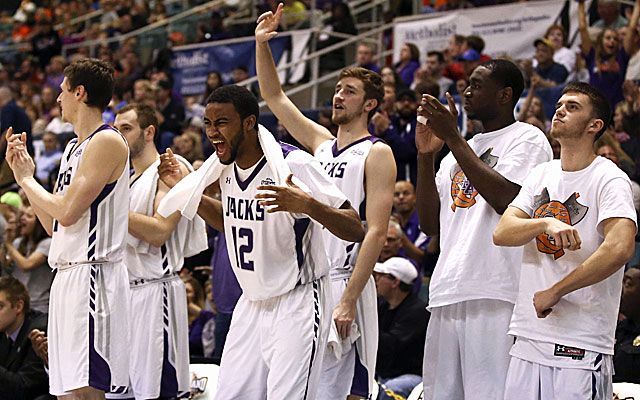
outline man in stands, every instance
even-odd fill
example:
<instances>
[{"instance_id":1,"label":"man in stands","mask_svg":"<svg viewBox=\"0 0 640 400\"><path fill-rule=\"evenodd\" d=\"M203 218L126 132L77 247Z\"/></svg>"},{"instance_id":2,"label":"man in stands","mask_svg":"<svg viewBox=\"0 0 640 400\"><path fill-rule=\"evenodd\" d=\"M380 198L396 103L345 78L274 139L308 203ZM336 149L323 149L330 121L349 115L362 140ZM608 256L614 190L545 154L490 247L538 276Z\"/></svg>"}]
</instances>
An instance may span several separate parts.
<instances>
[{"instance_id":1,"label":"man in stands","mask_svg":"<svg viewBox=\"0 0 640 400\"><path fill-rule=\"evenodd\" d=\"M358 45L356 56L356 61L359 67L365 68L378 73L380 72L380 69L374 61L373 58L375 50L373 44L363 42Z\"/></svg>"},{"instance_id":2,"label":"man in stands","mask_svg":"<svg viewBox=\"0 0 640 400\"><path fill-rule=\"evenodd\" d=\"M2 276L0 280L0 399L32 399L48 393L48 376L44 368L43 361L36 355L29 340L30 332L35 329L40 330L45 330L47 325L47 315L38 311L30 309L30 298L26 288L21 282L11 276Z\"/></svg>"},{"instance_id":3,"label":"man in stands","mask_svg":"<svg viewBox=\"0 0 640 400\"><path fill-rule=\"evenodd\" d=\"M423 345L430 313L426 310L426 304L413 293L414 282L418 275L413 265L407 260L401 257L393 257L382 263L376 264L374 271L377 292L385 301L378 306L379 323L379 333L378 360L376 372L385 389L387 397L382 398L391 398L389 391L404 398L408 397L412 390L421 380Z\"/></svg>"}]
</instances>

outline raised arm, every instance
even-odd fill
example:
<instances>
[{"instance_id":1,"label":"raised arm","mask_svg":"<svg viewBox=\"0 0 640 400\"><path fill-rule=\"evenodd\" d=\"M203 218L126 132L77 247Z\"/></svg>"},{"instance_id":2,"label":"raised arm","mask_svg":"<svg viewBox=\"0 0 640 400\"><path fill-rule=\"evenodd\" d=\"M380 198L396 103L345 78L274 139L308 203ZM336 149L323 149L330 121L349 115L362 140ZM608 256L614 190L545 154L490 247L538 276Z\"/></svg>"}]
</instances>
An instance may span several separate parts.
<instances>
[{"instance_id":1,"label":"raised arm","mask_svg":"<svg viewBox=\"0 0 640 400\"><path fill-rule=\"evenodd\" d=\"M416 192L417 202L417 210L421 228L426 235L431 236L439 234L439 222L440 200L435 180L435 159L445 142L438 138L425 124L418 122L416 126L415 142L418 153L417 168L418 166ZM421 104L418 110L419 119L428 117L424 109ZM426 100L424 98L421 103L424 104Z\"/></svg>"},{"instance_id":2,"label":"raised arm","mask_svg":"<svg viewBox=\"0 0 640 400\"><path fill-rule=\"evenodd\" d=\"M592 47L592 42L589 34L588 27L584 2L578 2L578 18L579 28L581 39L580 47L582 52L586 55L591 51Z\"/></svg>"},{"instance_id":3,"label":"raised arm","mask_svg":"<svg viewBox=\"0 0 640 400\"><path fill-rule=\"evenodd\" d=\"M35 168L34 162L25 150L26 134L19 135L15 134L8 138L8 145L7 156L17 182L24 190L30 202L36 210L40 210L54 218L63 226L69 226L75 223L90 206L107 184L116 181L122 173L127 161L127 145L120 135L111 131L104 131L95 135L84 151L83 158L73 179L64 195L55 195L48 192L36 181L33 175Z\"/></svg>"},{"instance_id":4,"label":"raised arm","mask_svg":"<svg viewBox=\"0 0 640 400\"><path fill-rule=\"evenodd\" d=\"M447 93L449 111L433 96L425 95L429 114L427 125L438 137L446 142L458 163L473 186L487 202L498 214L502 214L520 190L520 186L510 181L479 158L458 131L457 122L457 111L452 97Z\"/></svg>"},{"instance_id":5,"label":"raised arm","mask_svg":"<svg viewBox=\"0 0 640 400\"><path fill-rule=\"evenodd\" d=\"M520 111L518 115L518 120L521 122L525 122L527 118L526 116L530 107L535 94L535 90L536 88L534 83L534 79L531 80L531 85L528 92L524 102L523 103L520 109ZM537 84L537 79L536 82Z\"/></svg>"},{"instance_id":6,"label":"raised arm","mask_svg":"<svg viewBox=\"0 0 640 400\"><path fill-rule=\"evenodd\" d=\"M604 221L604 241L592 255L582 264L550 288L534 294L534 305L539 318L544 318L552 311L552 307L559 302L562 297L574 291L597 283L609 277L630 260L634 252L635 244L636 225L632 220L625 218L611 218Z\"/></svg>"},{"instance_id":7,"label":"raised arm","mask_svg":"<svg viewBox=\"0 0 640 400\"><path fill-rule=\"evenodd\" d=\"M154 201L154 214L151 216L134 212L129 212L129 223L128 230L131 235L147 242L154 246L159 247L163 245L168 239L180 221L181 215L179 211L175 212L167 218L162 217L156 210L160 202L170 189L160 178L158 182L156 194ZM190 172L184 164L180 163L181 176L185 176Z\"/></svg>"},{"instance_id":8,"label":"raised arm","mask_svg":"<svg viewBox=\"0 0 640 400\"><path fill-rule=\"evenodd\" d=\"M627 54L631 57L638 50L636 42L637 36L638 35L637 30L638 20L640 17L640 0L636 0L634 6L631 18L623 44L625 50Z\"/></svg>"},{"instance_id":9,"label":"raised arm","mask_svg":"<svg viewBox=\"0 0 640 400\"><path fill-rule=\"evenodd\" d=\"M396 178L396 167L392 152L388 146L381 143L375 143L371 149L365 163L366 214L367 232L360 248L353 272L341 299L333 314L338 332L342 338L349 337L351 326L356 314L356 303L373 271L374 266L378 259L385 242L393 202L394 186Z\"/></svg>"},{"instance_id":10,"label":"raised arm","mask_svg":"<svg viewBox=\"0 0 640 400\"><path fill-rule=\"evenodd\" d=\"M258 20L258 25L255 31L256 41L256 68L261 95L271 110L282 123L290 134L305 147L314 153L318 146L325 141L334 138L327 129L304 116L300 111L283 92L268 41L277 35L276 31L284 8L281 2L275 14L270 11L261 15Z\"/></svg>"}]
</instances>

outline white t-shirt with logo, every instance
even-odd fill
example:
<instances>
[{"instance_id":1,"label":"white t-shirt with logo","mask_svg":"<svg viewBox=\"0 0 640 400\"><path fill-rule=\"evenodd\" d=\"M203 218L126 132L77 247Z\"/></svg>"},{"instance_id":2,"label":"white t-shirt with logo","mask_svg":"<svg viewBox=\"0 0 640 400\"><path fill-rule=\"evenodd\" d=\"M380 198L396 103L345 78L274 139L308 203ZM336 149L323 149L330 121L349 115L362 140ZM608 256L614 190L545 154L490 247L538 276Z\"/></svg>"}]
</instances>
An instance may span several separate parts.
<instances>
[{"instance_id":1,"label":"white t-shirt with logo","mask_svg":"<svg viewBox=\"0 0 640 400\"><path fill-rule=\"evenodd\" d=\"M440 200L440 238L441 252L430 283L430 307L438 307L469 300L484 299L495 299L515 303L522 252L520 248L497 247L493 244L492 235L500 216L478 193L468 180L451 152L442 161L436 179ZM552 159L552 150L543 132L530 124L516 122L500 130L476 135L468 141L469 145L482 160L511 182L520 185L534 166Z\"/></svg>"},{"instance_id":2,"label":"white t-shirt with logo","mask_svg":"<svg viewBox=\"0 0 640 400\"><path fill-rule=\"evenodd\" d=\"M628 218L636 223L636 215L629 178L613 162L598 156L586 169L570 172L562 170L560 160L555 160L537 167L525 181L520 192L511 205L520 209L533 218L554 217L575 227L582 241L580 249L575 251L559 249L548 235L543 233L524 246L524 252L518 297L510 325L509 334L537 341L574 347L605 354L613 354L614 336L622 287L623 267L603 281L567 294L553 308L551 313L543 319L537 317L533 302L534 293L548 289L578 267L597 250L604 240L604 220L611 218Z\"/></svg>"}]
</instances>

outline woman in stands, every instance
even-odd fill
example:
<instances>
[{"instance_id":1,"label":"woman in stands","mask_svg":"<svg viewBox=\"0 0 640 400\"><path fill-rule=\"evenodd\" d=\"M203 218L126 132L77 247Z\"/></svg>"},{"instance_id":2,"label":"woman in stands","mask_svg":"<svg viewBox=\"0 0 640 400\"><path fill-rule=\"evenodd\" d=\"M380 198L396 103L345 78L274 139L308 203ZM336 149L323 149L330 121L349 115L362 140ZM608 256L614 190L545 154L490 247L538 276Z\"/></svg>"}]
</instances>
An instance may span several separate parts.
<instances>
[{"instance_id":1,"label":"woman in stands","mask_svg":"<svg viewBox=\"0 0 640 400\"><path fill-rule=\"evenodd\" d=\"M640 12L640 7L635 3L627 34L624 39L624 44L620 45L617 30L606 28L598 35L595 45L591 40L588 29L584 2L579 2L578 7L578 18L581 41L580 47L589 72L590 84L601 90L607 97L612 106L623 100L623 94L622 87L630 57L637 51L636 40L637 33L636 29Z\"/></svg>"},{"instance_id":2,"label":"woman in stands","mask_svg":"<svg viewBox=\"0 0 640 400\"><path fill-rule=\"evenodd\" d=\"M4 266L13 267L12 275L23 283L28 289L31 299L31 308L46 313L48 312L50 286L53 279L53 273L47 262L51 240L37 218L33 209L29 206L23 206L18 230L19 236L7 235L4 245L6 250L5 257L0 257L0 262Z\"/></svg>"},{"instance_id":3,"label":"woman in stands","mask_svg":"<svg viewBox=\"0 0 640 400\"><path fill-rule=\"evenodd\" d=\"M400 50L400 59L393 67L403 82L409 88L413 82L415 72L420 66L420 52L417 46L412 43L404 43Z\"/></svg>"},{"instance_id":4,"label":"woman in stands","mask_svg":"<svg viewBox=\"0 0 640 400\"><path fill-rule=\"evenodd\" d=\"M204 348L204 343L213 345L212 341L213 333L213 328L211 325L214 320L214 313L205 309L205 295L201 284L194 278L190 276L185 282L188 306L189 336L189 348L190 356L204 356L205 354L211 354L214 350Z\"/></svg>"}]
</instances>

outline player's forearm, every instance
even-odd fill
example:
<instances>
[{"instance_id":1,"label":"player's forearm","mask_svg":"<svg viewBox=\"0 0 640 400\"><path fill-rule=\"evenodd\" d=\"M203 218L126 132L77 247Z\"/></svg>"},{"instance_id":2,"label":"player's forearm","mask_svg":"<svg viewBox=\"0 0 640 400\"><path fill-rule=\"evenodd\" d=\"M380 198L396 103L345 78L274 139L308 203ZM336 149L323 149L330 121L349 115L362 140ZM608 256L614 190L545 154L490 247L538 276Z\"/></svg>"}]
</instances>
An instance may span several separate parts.
<instances>
[{"instance_id":1,"label":"player's forearm","mask_svg":"<svg viewBox=\"0 0 640 400\"><path fill-rule=\"evenodd\" d=\"M440 200L435 181L435 175L434 162L435 154L418 154L418 180L416 188L417 209L420 225L424 233L430 236L439 234L439 218Z\"/></svg>"},{"instance_id":2,"label":"player's forearm","mask_svg":"<svg viewBox=\"0 0 640 400\"><path fill-rule=\"evenodd\" d=\"M269 43L256 41L256 71L258 79L260 92L264 100L268 102L278 96L284 95L270 48Z\"/></svg>"},{"instance_id":3,"label":"player's forearm","mask_svg":"<svg viewBox=\"0 0 640 400\"><path fill-rule=\"evenodd\" d=\"M24 178L20 183L21 186L39 218L42 212L47 215L56 220L63 226L69 226L76 222L82 214L74 211L69 206L69 202L65 202L63 196L54 195L48 192L32 177ZM44 222L48 222L46 216ZM48 225L52 228L52 222ZM41 213L37 213L39 209ZM46 228L48 227L42 223Z\"/></svg>"},{"instance_id":4,"label":"player's forearm","mask_svg":"<svg viewBox=\"0 0 640 400\"><path fill-rule=\"evenodd\" d=\"M508 247L523 246L545 231L546 227L546 222L545 218L533 219L527 219L509 215L503 215L499 221L493 233L493 241L495 245Z\"/></svg>"},{"instance_id":5,"label":"player's forearm","mask_svg":"<svg viewBox=\"0 0 640 400\"><path fill-rule=\"evenodd\" d=\"M221 201L212 198L205 195L203 195L199 205L197 213L208 225L220 232L224 233L224 224L222 204Z\"/></svg>"},{"instance_id":6,"label":"player's forearm","mask_svg":"<svg viewBox=\"0 0 640 400\"><path fill-rule=\"evenodd\" d=\"M614 239L609 242L605 241L585 262L561 280L556 283L551 289L560 297L579 289L595 284L607 278L624 266L632 257L634 250L634 242L631 240L620 240Z\"/></svg>"},{"instance_id":7,"label":"player's forearm","mask_svg":"<svg viewBox=\"0 0 640 400\"><path fill-rule=\"evenodd\" d=\"M521 189L519 186L509 181L503 176L485 163L476 155L465 140L460 135L447 143L461 168L469 181L478 192L498 214L502 214Z\"/></svg>"},{"instance_id":8,"label":"player's forearm","mask_svg":"<svg viewBox=\"0 0 640 400\"><path fill-rule=\"evenodd\" d=\"M351 304L355 304L367 283L368 280L372 273L386 239L386 232L381 230L369 229L366 234L361 246L352 275L343 294L341 301Z\"/></svg>"},{"instance_id":9,"label":"player's forearm","mask_svg":"<svg viewBox=\"0 0 640 400\"><path fill-rule=\"evenodd\" d=\"M364 239L365 231L357 212L351 206L348 202L345 202L346 207L336 208L330 207L312 198L308 214L313 219L318 222L326 228L333 234L343 240L350 242L360 242Z\"/></svg>"},{"instance_id":10,"label":"player's forearm","mask_svg":"<svg viewBox=\"0 0 640 400\"><path fill-rule=\"evenodd\" d=\"M52 216L39 207L32 203L31 206L41 224L49 236L52 236L53 230L53 220Z\"/></svg>"},{"instance_id":11,"label":"player's forearm","mask_svg":"<svg viewBox=\"0 0 640 400\"><path fill-rule=\"evenodd\" d=\"M162 246L168 239L175 228L181 216L178 210L166 219L158 214L150 216L134 212L129 212L129 219L128 230L131 235L139 239L147 242L156 247Z\"/></svg>"}]
</instances>

